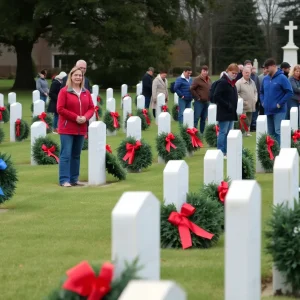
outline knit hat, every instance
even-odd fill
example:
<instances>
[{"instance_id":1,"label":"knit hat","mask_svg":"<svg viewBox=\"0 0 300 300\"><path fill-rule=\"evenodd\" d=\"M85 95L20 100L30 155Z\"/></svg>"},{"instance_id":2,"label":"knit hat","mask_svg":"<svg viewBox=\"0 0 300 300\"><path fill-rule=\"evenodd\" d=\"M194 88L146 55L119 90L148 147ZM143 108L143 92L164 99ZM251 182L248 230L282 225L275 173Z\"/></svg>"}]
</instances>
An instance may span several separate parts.
<instances>
[{"instance_id":1,"label":"knit hat","mask_svg":"<svg viewBox=\"0 0 300 300\"><path fill-rule=\"evenodd\" d=\"M68 75L64 72L60 72L59 75L56 76L55 79L58 79L62 80L63 78L67 76Z\"/></svg>"},{"instance_id":2,"label":"knit hat","mask_svg":"<svg viewBox=\"0 0 300 300\"><path fill-rule=\"evenodd\" d=\"M286 68L291 68L290 64L287 62L283 62L280 67L281 69Z\"/></svg>"}]
</instances>

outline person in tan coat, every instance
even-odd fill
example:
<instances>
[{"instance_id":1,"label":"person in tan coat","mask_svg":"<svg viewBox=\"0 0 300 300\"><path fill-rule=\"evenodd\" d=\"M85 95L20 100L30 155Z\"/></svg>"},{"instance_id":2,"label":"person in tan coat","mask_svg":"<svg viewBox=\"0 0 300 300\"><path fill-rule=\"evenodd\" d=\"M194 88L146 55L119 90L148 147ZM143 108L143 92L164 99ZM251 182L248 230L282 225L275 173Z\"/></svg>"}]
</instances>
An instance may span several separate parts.
<instances>
[{"instance_id":1,"label":"person in tan coat","mask_svg":"<svg viewBox=\"0 0 300 300\"><path fill-rule=\"evenodd\" d=\"M258 97L258 95L256 85L254 81L250 78L251 74L251 68L247 67L246 66L243 70L243 77L236 82L236 86L238 94L239 97L243 99L243 114L246 114L247 118L247 124L249 128L249 132L246 133L246 136L251 136L250 131L250 127L252 120L252 113L256 111L256 104Z\"/></svg>"},{"instance_id":2,"label":"person in tan coat","mask_svg":"<svg viewBox=\"0 0 300 300\"><path fill-rule=\"evenodd\" d=\"M166 76L167 78L167 71L163 70L162 70L153 81L152 88L152 101L151 99L153 112L153 117L156 118L156 114L157 98L158 94L163 93L165 96L165 101L167 105L168 99L168 82Z\"/></svg>"}]
</instances>

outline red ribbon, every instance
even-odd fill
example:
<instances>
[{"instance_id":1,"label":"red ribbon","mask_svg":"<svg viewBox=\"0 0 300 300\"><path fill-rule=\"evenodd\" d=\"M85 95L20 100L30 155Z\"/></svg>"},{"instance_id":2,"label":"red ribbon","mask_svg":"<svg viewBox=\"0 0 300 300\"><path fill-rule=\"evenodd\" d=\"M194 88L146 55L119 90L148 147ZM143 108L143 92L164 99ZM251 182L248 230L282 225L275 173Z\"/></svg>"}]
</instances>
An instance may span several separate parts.
<instances>
[{"instance_id":1,"label":"red ribbon","mask_svg":"<svg viewBox=\"0 0 300 300\"><path fill-rule=\"evenodd\" d=\"M217 125L215 125L215 129L217 137L219 134L219 126Z\"/></svg>"},{"instance_id":2,"label":"red ribbon","mask_svg":"<svg viewBox=\"0 0 300 300\"><path fill-rule=\"evenodd\" d=\"M2 113L2 112L6 110L6 108L4 107L0 107L0 120L1 122L3 118Z\"/></svg>"},{"instance_id":3,"label":"red ribbon","mask_svg":"<svg viewBox=\"0 0 300 300\"><path fill-rule=\"evenodd\" d=\"M100 300L111 291L111 285L113 277L114 267L111 263L104 263L100 271L98 277L95 273L91 266L85 260L74 267L68 270L66 273L68 277L63 286L64 289L74 292L83 297L87 297L87 300Z\"/></svg>"},{"instance_id":4,"label":"red ribbon","mask_svg":"<svg viewBox=\"0 0 300 300\"><path fill-rule=\"evenodd\" d=\"M15 123L16 125L16 136L19 137L20 135L20 130L21 120L19 119L17 119Z\"/></svg>"},{"instance_id":5,"label":"red ribbon","mask_svg":"<svg viewBox=\"0 0 300 300\"><path fill-rule=\"evenodd\" d=\"M47 116L48 115L44 112L42 112L39 116L38 114L38 118L43 122L46 124L46 127L48 130L49 126L45 120L45 119Z\"/></svg>"},{"instance_id":6,"label":"red ribbon","mask_svg":"<svg viewBox=\"0 0 300 300\"><path fill-rule=\"evenodd\" d=\"M177 106L176 109L177 112L179 112L179 106Z\"/></svg>"},{"instance_id":7,"label":"red ribbon","mask_svg":"<svg viewBox=\"0 0 300 300\"><path fill-rule=\"evenodd\" d=\"M240 125L239 123L241 131L243 127L245 131L248 132L249 130L248 126L247 125L245 119L246 121L247 116L245 114L241 114L240 117Z\"/></svg>"},{"instance_id":8,"label":"red ribbon","mask_svg":"<svg viewBox=\"0 0 300 300\"><path fill-rule=\"evenodd\" d=\"M112 153L112 150L110 145L106 144L106 151L110 153Z\"/></svg>"},{"instance_id":9,"label":"red ribbon","mask_svg":"<svg viewBox=\"0 0 300 300\"><path fill-rule=\"evenodd\" d=\"M128 164L131 165L133 163L135 154L135 151L139 149L142 145L140 141L136 141L136 143L134 144L126 143L126 149L127 153L126 154L123 158L124 161L127 161L128 159Z\"/></svg>"},{"instance_id":10,"label":"red ribbon","mask_svg":"<svg viewBox=\"0 0 300 300\"><path fill-rule=\"evenodd\" d=\"M224 203L225 202L225 198L228 192L229 187L228 182L222 181L220 185L218 187L218 193L220 201Z\"/></svg>"},{"instance_id":11,"label":"red ribbon","mask_svg":"<svg viewBox=\"0 0 300 300\"><path fill-rule=\"evenodd\" d=\"M197 135L198 131L196 128L189 128L188 127L187 132L191 137L192 146L195 148L199 147L203 147L203 144Z\"/></svg>"},{"instance_id":12,"label":"red ribbon","mask_svg":"<svg viewBox=\"0 0 300 300\"><path fill-rule=\"evenodd\" d=\"M275 141L269 136L267 136L266 139L267 146L267 150L269 154L270 159L273 160L274 160L274 155L273 155L271 147L274 146Z\"/></svg>"},{"instance_id":13,"label":"red ribbon","mask_svg":"<svg viewBox=\"0 0 300 300\"><path fill-rule=\"evenodd\" d=\"M99 115L98 110L99 112L99 107L98 106L94 106L94 110L96 115L96 120L99 120Z\"/></svg>"},{"instance_id":14,"label":"red ribbon","mask_svg":"<svg viewBox=\"0 0 300 300\"><path fill-rule=\"evenodd\" d=\"M151 123L150 119L148 115L148 110L147 109L143 109L142 112L145 118L148 125L152 124Z\"/></svg>"},{"instance_id":15,"label":"red ribbon","mask_svg":"<svg viewBox=\"0 0 300 300\"><path fill-rule=\"evenodd\" d=\"M54 153L56 149L54 145L49 148L46 148L48 147L44 144L43 143L42 147L41 147L44 153L48 155L46 156L52 157L50 156L54 157L57 162L58 163L59 163L59 159Z\"/></svg>"},{"instance_id":16,"label":"red ribbon","mask_svg":"<svg viewBox=\"0 0 300 300\"><path fill-rule=\"evenodd\" d=\"M110 114L113 118L113 124L114 128L119 128L119 126L118 119L117 119L119 116L118 112L110 112Z\"/></svg>"},{"instance_id":17,"label":"red ribbon","mask_svg":"<svg viewBox=\"0 0 300 300\"><path fill-rule=\"evenodd\" d=\"M167 105L163 105L161 108L161 109L163 112L167 112L168 110L168 106Z\"/></svg>"},{"instance_id":18,"label":"red ribbon","mask_svg":"<svg viewBox=\"0 0 300 300\"><path fill-rule=\"evenodd\" d=\"M184 203L181 208L181 209L180 213L176 212L172 212L169 216L168 221L172 224L178 227L178 229L182 245L183 250L192 246L192 240L190 230L195 234L198 236L211 240L213 238L214 234L212 234L206 231L186 218L192 215L193 215L196 210L192 205L185 203Z\"/></svg>"},{"instance_id":19,"label":"red ribbon","mask_svg":"<svg viewBox=\"0 0 300 300\"><path fill-rule=\"evenodd\" d=\"M293 142L296 143L297 143L300 138L300 130L296 130L292 136Z\"/></svg>"},{"instance_id":20,"label":"red ribbon","mask_svg":"<svg viewBox=\"0 0 300 300\"><path fill-rule=\"evenodd\" d=\"M97 102L101 103L99 102L101 102L101 97L99 96L97 96Z\"/></svg>"},{"instance_id":21,"label":"red ribbon","mask_svg":"<svg viewBox=\"0 0 300 300\"><path fill-rule=\"evenodd\" d=\"M167 143L166 144L166 149L169 153L171 149L171 147L175 149L177 148L171 141L175 139L175 136L171 133L169 133L165 139Z\"/></svg>"}]
</instances>

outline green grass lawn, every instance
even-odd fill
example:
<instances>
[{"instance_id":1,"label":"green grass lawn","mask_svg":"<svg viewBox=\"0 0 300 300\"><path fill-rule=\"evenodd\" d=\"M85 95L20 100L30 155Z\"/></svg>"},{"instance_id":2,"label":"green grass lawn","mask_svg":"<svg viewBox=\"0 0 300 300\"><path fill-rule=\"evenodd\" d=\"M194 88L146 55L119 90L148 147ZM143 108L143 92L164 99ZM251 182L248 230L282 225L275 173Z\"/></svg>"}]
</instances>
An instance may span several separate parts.
<instances>
[{"instance_id":1,"label":"green grass lawn","mask_svg":"<svg viewBox=\"0 0 300 300\"><path fill-rule=\"evenodd\" d=\"M9 208L8 212L0 214L1 239L0 244L0 265L1 299L21 299L26 300L43 299L52 289L58 285L62 276L66 270L83 260L99 263L111 259L111 211L124 191L151 191L161 202L163 198L163 173L164 165L157 164L157 154L155 148L155 137L157 133L157 126L153 123L150 129L143 133L143 138L151 144L154 155L154 163L150 168L139 174L128 174L127 181L117 182L109 174L106 180L113 183L103 187L89 187L64 189L58 186L58 166L30 166L30 139L17 143L9 143L9 124L1 125L6 134L5 142L0 145L0 151L11 155L18 171L19 181L15 196L9 201L0 206L2 208ZM207 250L161 250L161 278L175 280L187 291L189 300L219 300L224 298L224 236L216 246ZM198 151L193 157L185 158L189 166L190 180L190 191L197 191L203 183L203 158L207 148ZM272 199L272 174L258 174L257 179L262 188L262 211L263 229L271 211ZM30 105L32 100L30 92L17 92L17 100L23 105L23 118L31 123ZM262 279L268 279L271 275L271 261L262 247ZM121 130L116 136L107 137L107 143L111 145L114 152L125 135ZM83 151L81 165L81 180L87 181L87 151ZM5 103L7 101L8 88L12 85L12 81L0 81L0 92L5 94ZM250 138L244 138L244 146L254 151L255 147L255 135ZM114 96L118 102L116 108L120 107L120 92L116 91ZM178 123L172 122L173 132L178 132ZM57 142L60 137L51 134ZM101 96L105 99L105 94L102 90Z\"/></svg>"}]
</instances>

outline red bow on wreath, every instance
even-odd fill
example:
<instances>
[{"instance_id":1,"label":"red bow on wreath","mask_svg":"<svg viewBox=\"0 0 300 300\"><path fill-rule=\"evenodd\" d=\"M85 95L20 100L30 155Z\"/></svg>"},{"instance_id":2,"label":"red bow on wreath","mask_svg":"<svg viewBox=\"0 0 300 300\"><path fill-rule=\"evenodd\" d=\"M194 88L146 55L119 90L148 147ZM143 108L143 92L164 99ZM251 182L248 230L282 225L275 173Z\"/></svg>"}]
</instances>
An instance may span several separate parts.
<instances>
[{"instance_id":1,"label":"red bow on wreath","mask_svg":"<svg viewBox=\"0 0 300 300\"><path fill-rule=\"evenodd\" d=\"M99 112L99 107L98 106L94 106L94 110L96 115L96 120L99 120L99 115L98 110Z\"/></svg>"},{"instance_id":2,"label":"red bow on wreath","mask_svg":"<svg viewBox=\"0 0 300 300\"><path fill-rule=\"evenodd\" d=\"M95 273L91 266L85 260L74 267L68 270L66 273L68 277L63 286L64 289L74 292L83 297L87 297L87 300L100 300L111 291L111 285L113 277L114 267L111 263L104 263L100 271L98 277Z\"/></svg>"},{"instance_id":3,"label":"red bow on wreath","mask_svg":"<svg viewBox=\"0 0 300 300\"><path fill-rule=\"evenodd\" d=\"M119 128L119 126L118 119L117 119L119 116L118 112L110 112L110 114L113 118L113 124L114 128Z\"/></svg>"},{"instance_id":4,"label":"red bow on wreath","mask_svg":"<svg viewBox=\"0 0 300 300\"><path fill-rule=\"evenodd\" d=\"M46 124L46 127L48 130L49 126L45 120L45 119L47 116L48 115L44 112L42 112L39 116L38 114L38 118L43 122Z\"/></svg>"},{"instance_id":5,"label":"red bow on wreath","mask_svg":"<svg viewBox=\"0 0 300 300\"><path fill-rule=\"evenodd\" d=\"M123 96L122 99L122 100L126 97L131 97L129 96L131 95L127 94Z\"/></svg>"},{"instance_id":6,"label":"red bow on wreath","mask_svg":"<svg viewBox=\"0 0 300 300\"><path fill-rule=\"evenodd\" d=\"M6 108L4 107L0 107L0 121L4 120L3 119L2 112L6 110Z\"/></svg>"},{"instance_id":7,"label":"red bow on wreath","mask_svg":"<svg viewBox=\"0 0 300 300\"><path fill-rule=\"evenodd\" d=\"M110 145L106 144L106 151L110 153L112 153L112 150Z\"/></svg>"},{"instance_id":8,"label":"red bow on wreath","mask_svg":"<svg viewBox=\"0 0 300 300\"><path fill-rule=\"evenodd\" d=\"M293 142L296 143L297 143L300 138L300 130L296 130L292 136Z\"/></svg>"},{"instance_id":9,"label":"red bow on wreath","mask_svg":"<svg viewBox=\"0 0 300 300\"><path fill-rule=\"evenodd\" d=\"M196 128L189 128L188 127L187 132L191 137L192 146L195 148L199 147L203 147L203 145L201 141L197 135L198 131Z\"/></svg>"},{"instance_id":10,"label":"red bow on wreath","mask_svg":"<svg viewBox=\"0 0 300 300\"><path fill-rule=\"evenodd\" d=\"M99 96L97 96L97 102L101 103L99 102L101 102L101 97Z\"/></svg>"},{"instance_id":11,"label":"red bow on wreath","mask_svg":"<svg viewBox=\"0 0 300 300\"><path fill-rule=\"evenodd\" d=\"M20 135L20 130L21 120L19 119L17 119L15 123L16 125L16 136L19 137Z\"/></svg>"},{"instance_id":12,"label":"red bow on wreath","mask_svg":"<svg viewBox=\"0 0 300 300\"><path fill-rule=\"evenodd\" d=\"M152 124L151 123L150 119L148 115L148 110L147 109L143 109L142 112L145 118L148 125Z\"/></svg>"},{"instance_id":13,"label":"red bow on wreath","mask_svg":"<svg viewBox=\"0 0 300 300\"><path fill-rule=\"evenodd\" d=\"M222 181L220 185L218 187L218 194L220 201L224 203L225 202L225 198L228 192L229 187L228 182Z\"/></svg>"},{"instance_id":14,"label":"red bow on wreath","mask_svg":"<svg viewBox=\"0 0 300 300\"><path fill-rule=\"evenodd\" d=\"M175 149L178 148L170 141L172 141L176 138L175 137L172 133L169 133L165 139L167 143L166 144L166 148L167 152L170 152L171 148L171 147Z\"/></svg>"},{"instance_id":15,"label":"red bow on wreath","mask_svg":"<svg viewBox=\"0 0 300 300\"><path fill-rule=\"evenodd\" d=\"M274 156L272 152L272 149L271 149L274 145L275 141L269 136L266 137L267 150L269 154L270 159L273 160L274 160Z\"/></svg>"},{"instance_id":16,"label":"red bow on wreath","mask_svg":"<svg viewBox=\"0 0 300 300\"><path fill-rule=\"evenodd\" d=\"M241 124L239 124L241 131L244 127L244 129L247 133L249 130L248 126L247 125L245 119L246 121L247 117L245 114L241 114L240 117L240 121L239 123Z\"/></svg>"},{"instance_id":17,"label":"red bow on wreath","mask_svg":"<svg viewBox=\"0 0 300 300\"><path fill-rule=\"evenodd\" d=\"M179 112L179 106L177 106L176 109L177 112Z\"/></svg>"},{"instance_id":18,"label":"red bow on wreath","mask_svg":"<svg viewBox=\"0 0 300 300\"><path fill-rule=\"evenodd\" d=\"M167 112L168 110L168 106L167 105L163 105L161 109L163 112Z\"/></svg>"},{"instance_id":19,"label":"red bow on wreath","mask_svg":"<svg viewBox=\"0 0 300 300\"><path fill-rule=\"evenodd\" d=\"M188 219L189 216L193 215L196 210L192 205L185 203L184 203L181 208L181 209L180 213L176 212L172 212L169 216L168 221L172 224L178 227L178 229L182 245L183 250L192 246L192 240L190 230L195 234L198 236L211 240L213 238L214 234L212 234L206 231L195 224L189 220Z\"/></svg>"},{"instance_id":20,"label":"red bow on wreath","mask_svg":"<svg viewBox=\"0 0 300 300\"><path fill-rule=\"evenodd\" d=\"M128 159L128 164L131 165L133 163L135 154L135 151L139 149L142 145L140 141L136 141L136 143L134 144L126 143L126 149L127 153L126 154L123 158L124 161L127 161Z\"/></svg>"},{"instance_id":21,"label":"red bow on wreath","mask_svg":"<svg viewBox=\"0 0 300 300\"><path fill-rule=\"evenodd\" d=\"M215 125L215 130L217 137L219 134L219 126L217 125Z\"/></svg>"},{"instance_id":22,"label":"red bow on wreath","mask_svg":"<svg viewBox=\"0 0 300 300\"><path fill-rule=\"evenodd\" d=\"M57 162L58 163L59 163L59 159L54 153L56 149L54 145L49 148L44 144L43 144L41 148L46 155L47 153L47 156L52 157L50 156L54 157Z\"/></svg>"}]
</instances>

